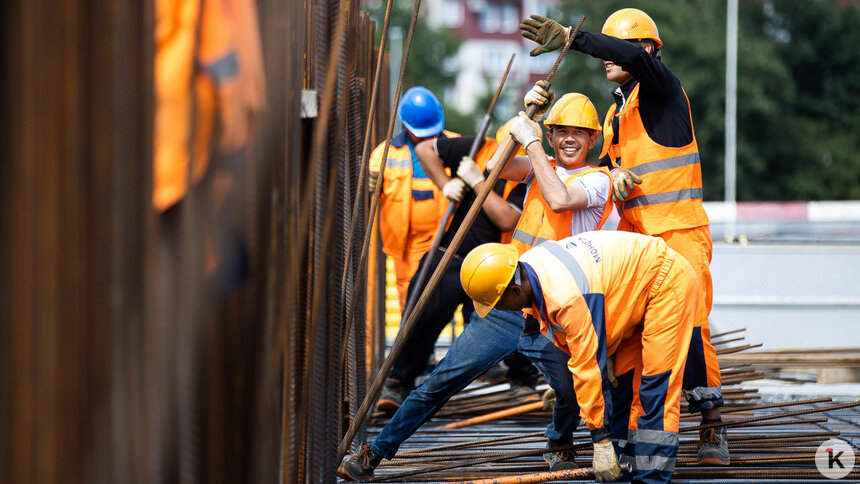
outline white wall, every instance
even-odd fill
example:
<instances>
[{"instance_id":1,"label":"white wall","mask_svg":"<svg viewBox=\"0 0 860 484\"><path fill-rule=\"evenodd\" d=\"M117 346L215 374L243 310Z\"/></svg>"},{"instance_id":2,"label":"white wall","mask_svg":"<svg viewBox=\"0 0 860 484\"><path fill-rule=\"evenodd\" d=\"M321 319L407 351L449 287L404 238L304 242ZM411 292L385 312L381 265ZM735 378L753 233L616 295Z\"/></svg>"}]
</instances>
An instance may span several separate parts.
<instances>
[{"instance_id":1,"label":"white wall","mask_svg":"<svg viewBox=\"0 0 860 484\"><path fill-rule=\"evenodd\" d=\"M713 333L746 327L745 339L748 344L763 343L762 349L778 349L860 347L860 245L803 245L761 244L746 245L715 243L711 268L714 285L714 303L710 319Z\"/></svg>"}]
</instances>

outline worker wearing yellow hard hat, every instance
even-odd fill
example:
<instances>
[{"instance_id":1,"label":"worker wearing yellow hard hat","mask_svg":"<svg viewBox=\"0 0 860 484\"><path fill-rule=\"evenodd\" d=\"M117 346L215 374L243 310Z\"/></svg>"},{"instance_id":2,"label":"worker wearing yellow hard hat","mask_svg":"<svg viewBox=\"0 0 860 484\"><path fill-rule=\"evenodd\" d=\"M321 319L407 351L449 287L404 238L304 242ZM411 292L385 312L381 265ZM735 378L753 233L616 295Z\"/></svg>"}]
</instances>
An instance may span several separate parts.
<instances>
[{"instance_id":1,"label":"worker wearing yellow hard hat","mask_svg":"<svg viewBox=\"0 0 860 484\"><path fill-rule=\"evenodd\" d=\"M556 156L549 158L541 144L542 132L537 121L520 112L510 123L511 136L524 147L528 156L515 158L507 163L500 174L502 178L529 183L523 214L513 234L513 244L522 252L544 240L556 240L579 232L601 228L611 210L609 195L611 180L607 168L589 166L585 161L589 149L596 143L601 127L596 110L590 100L581 93L567 93L552 105L544 122L546 137ZM550 105L554 96L544 81L538 81L525 97L526 105ZM543 117L543 111L538 111L535 116L538 121ZM493 167L498 161L494 158L487 166Z\"/></svg>"},{"instance_id":2,"label":"worker wearing yellow hard hat","mask_svg":"<svg viewBox=\"0 0 860 484\"><path fill-rule=\"evenodd\" d=\"M576 468L575 454L570 448L573 433L579 422L579 410L574 393L574 380L568 368L568 356L540 333L538 320L533 317L525 318L521 311L479 310L421 386L412 391L374 441L340 464L337 474L345 479L364 480L370 477L382 458L393 458L400 444L426 421L453 395L505 357L518 352L536 364L556 394L552 424L546 429L547 444L543 456L551 471ZM528 182L530 191L517 228L524 234L530 229L539 236L566 237L574 230L595 230L602 224L610 195L611 180L607 169L593 169L585 164L586 155L596 140L600 127L595 110L577 96L562 97L550 114L557 124L551 125L547 137L556 152L557 162L549 160L540 143L533 143L542 137L538 123L551 105L553 94L539 86L528 93L524 100L525 107L536 106L533 120L519 114L508 125L511 137L525 148L527 156L512 157L501 174L509 180ZM558 218L545 219L545 197L553 201ZM490 169L501 160L502 150L497 150L486 166ZM552 231L541 231L540 222L552 224ZM537 225L520 225L523 219L537 221ZM524 250L531 245L520 242L517 246ZM520 253L516 247L509 246L514 253Z\"/></svg>"},{"instance_id":3,"label":"worker wearing yellow hard hat","mask_svg":"<svg viewBox=\"0 0 860 484\"><path fill-rule=\"evenodd\" d=\"M541 332L567 353L579 404L593 441L593 467L596 479L603 482L621 478L621 470L610 437L624 427L635 444L633 460L636 464L633 482L667 482L671 479L678 450L681 385L699 297L697 277L691 265L659 238L619 231L595 231L541 244L521 255L510 245L484 244L468 254L461 267L461 282L478 311L503 310L525 310L540 320ZM635 370L618 376L618 389L609 384L609 360L620 353L633 361Z\"/></svg>"},{"instance_id":4,"label":"worker wearing yellow hard hat","mask_svg":"<svg viewBox=\"0 0 860 484\"><path fill-rule=\"evenodd\" d=\"M709 221L702 204L702 180L699 152L693 128L691 110L687 96L677 76L660 60L663 43L654 20L640 9L624 8L607 17L600 34L581 30L572 41L571 48L602 60L608 80L618 85L614 92L615 101L604 118L602 164L612 167L613 194L621 219L617 229L660 237L691 263L699 276L703 303L697 312L683 389L691 412L701 412L704 423L720 423L720 408L723 404L720 373L715 348L711 345L708 318L712 302L712 282L709 268L712 252ZM520 25L522 36L542 44L531 52L535 55L560 48L571 30L549 19L534 15ZM701 464L728 465L730 461L725 426L719 426L701 431L697 455ZM625 362L616 362L619 371Z\"/></svg>"}]
</instances>

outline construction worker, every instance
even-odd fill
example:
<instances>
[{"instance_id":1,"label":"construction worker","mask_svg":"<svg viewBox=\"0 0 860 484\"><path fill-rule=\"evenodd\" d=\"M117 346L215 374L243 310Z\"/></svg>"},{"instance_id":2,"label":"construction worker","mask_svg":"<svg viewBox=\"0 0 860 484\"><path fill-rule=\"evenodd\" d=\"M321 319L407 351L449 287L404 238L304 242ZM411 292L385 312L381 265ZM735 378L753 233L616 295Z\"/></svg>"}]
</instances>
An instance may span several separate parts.
<instances>
[{"instance_id":1,"label":"construction worker","mask_svg":"<svg viewBox=\"0 0 860 484\"><path fill-rule=\"evenodd\" d=\"M573 379L567 365L569 356L541 334L536 318L524 318L521 311L479 311L474 313L469 324L420 387L411 392L372 444L364 444L359 452L341 463L337 474L344 479L359 480L370 478L382 458L393 458L400 444L428 420L451 397L504 358L517 351L524 355L536 365L556 394L553 419L545 434L547 438L546 451L543 456L551 471L576 468L575 453L568 448L579 421L579 409L573 387ZM554 105L548 116L550 130L559 129L556 135L546 134L562 166L580 167L579 176L565 184L552 168L549 172L555 179L546 176L546 171L536 165L533 176L528 176L530 160L552 166L542 148L538 149L532 137L540 138L540 128L537 124L550 105L553 95L542 88L529 91L524 100L526 108L533 104L537 106L533 120L522 114L514 118L510 126L510 135L525 147L528 157L522 156L507 160L507 166L514 165L516 174L530 183L525 207L515 230L533 230L534 219L553 226L552 232L562 234L560 238L570 234L571 227L580 226L590 229L599 229L604 219L603 212L609 210L610 181L607 169L596 170L594 176L584 174L588 167L584 164L588 151L596 140L600 127L596 111L590 102L570 102L564 97ZM574 212L563 217L545 217L545 204L529 203L530 197L565 200L558 208L562 212ZM498 149L487 165L491 167L500 162L503 153ZM590 207L602 200L596 221ZM518 246L525 250L529 245L522 243ZM541 234L545 233L539 225L536 230ZM563 188L560 192L553 181Z\"/></svg>"},{"instance_id":2,"label":"construction worker","mask_svg":"<svg viewBox=\"0 0 860 484\"><path fill-rule=\"evenodd\" d=\"M510 235L520 218L525 191L524 185L499 179L496 183L464 238L438 286L430 296L428 303L416 322L386 380L377 403L377 410L392 413L398 409L406 397L415 387L415 380L427 366L440 333L453 317L458 306L462 305L463 320L468 322L473 311L471 301L464 292L459 282L459 269L463 257L473 248L487 242L510 241ZM422 141L415 146L415 152L424 171L452 202L459 202L435 254L426 253L418 266L423 269L426 263L433 269L439 264L449 243L458 230L476 198L475 194L484 187L486 164L498 146L498 139L486 138L473 161L468 155L475 138L465 136L454 138L436 138ZM520 357L510 362L508 374L514 394L532 394L537 381L537 371L526 358ZM427 285L429 276L419 286L414 278L409 284L408 300L417 299ZM497 138L504 139L508 133L508 124L498 129ZM449 176L448 172L456 173L455 177Z\"/></svg>"},{"instance_id":3,"label":"construction worker","mask_svg":"<svg viewBox=\"0 0 860 484\"><path fill-rule=\"evenodd\" d=\"M586 165L586 153L596 143L601 128L596 110L588 97L578 93L567 93L553 105L544 123L547 129L546 136L556 156L551 160L542 148L540 126L523 112L518 114L511 126L511 136L524 147L528 157L517 157L503 167L500 177L529 184L523 215L513 235L513 242L522 253L543 240L556 240L581 232L601 227L609 215L611 208L608 201L611 183L608 169ZM550 104L554 96L551 91L547 91L545 81L538 81L526 96L527 104ZM491 159L490 168L496 163Z\"/></svg>"},{"instance_id":4,"label":"construction worker","mask_svg":"<svg viewBox=\"0 0 860 484\"><path fill-rule=\"evenodd\" d=\"M455 183L444 189L450 192L445 194L433 184L421 166L415 153L415 147L420 141L433 138L459 137L459 134L444 130L444 112L441 104L432 92L420 85L405 91L398 110L404 130L392 139L385 164L382 191L379 200L379 223L383 251L393 259L395 269L401 312L405 307L409 282L417 269L421 258L430 248L440 220L446 209L451 191L464 191L463 183ZM370 191L374 192L381 168L385 142L373 149L370 158Z\"/></svg>"},{"instance_id":5,"label":"construction worker","mask_svg":"<svg viewBox=\"0 0 860 484\"><path fill-rule=\"evenodd\" d=\"M601 34L581 31L573 40L571 48L604 60L607 79L618 84L614 94L616 102L610 107L604 120L603 163L612 167L613 195L621 218L618 229L660 237L691 263L699 277L703 301L696 316L683 388L690 412L701 412L704 424L721 422L720 408L723 404L720 373L715 348L711 345L708 318L712 303L712 282L709 267L712 255L709 221L702 204L702 180L699 153L693 127L689 101L679 80L660 59L662 43L655 23L646 13L637 9L627 8L614 12L605 22ZM522 36L542 44L531 52L535 55L561 47L570 30L545 17L533 16L521 24ZM725 426L701 430L697 456L701 464L729 465L730 459Z\"/></svg>"},{"instance_id":6,"label":"construction worker","mask_svg":"<svg viewBox=\"0 0 860 484\"><path fill-rule=\"evenodd\" d=\"M619 231L584 232L558 241L547 241L520 255L514 246L494 243L482 245L466 256L461 268L461 282L479 312L495 308L509 310L524 309L540 320L541 332L570 355L569 364L582 414L591 433L594 451L593 466L597 481L606 482L621 478L621 472L612 439L627 440L624 457L636 459L634 482L670 482L678 449L681 387L685 363L700 295L697 277L691 265L659 238ZM635 372L631 380L637 396L626 388L613 388L610 383L608 361L615 354L634 362Z\"/></svg>"}]
</instances>

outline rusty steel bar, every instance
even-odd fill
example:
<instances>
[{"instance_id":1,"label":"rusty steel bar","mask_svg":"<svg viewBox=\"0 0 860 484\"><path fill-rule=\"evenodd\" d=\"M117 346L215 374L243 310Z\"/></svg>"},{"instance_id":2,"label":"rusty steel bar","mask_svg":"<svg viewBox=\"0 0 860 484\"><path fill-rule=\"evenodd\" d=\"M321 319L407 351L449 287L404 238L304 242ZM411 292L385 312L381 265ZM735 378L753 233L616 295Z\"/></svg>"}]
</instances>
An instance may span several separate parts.
<instances>
[{"instance_id":1,"label":"rusty steel bar","mask_svg":"<svg viewBox=\"0 0 860 484\"><path fill-rule=\"evenodd\" d=\"M722 414L739 412L743 411L785 407L803 405L811 405L821 403L828 403L832 402L832 398L828 397L814 399L771 403L765 404L746 405L722 410Z\"/></svg>"},{"instance_id":2,"label":"rusty steel bar","mask_svg":"<svg viewBox=\"0 0 860 484\"><path fill-rule=\"evenodd\" d=\"M509 134L499 148L503 152L502 162L498 163L491 172L482 189L453 238L448 248L432 276L425 291L425 296L432 293L438 284L465 236L478 214L484 201L493 187L511 154L516 150L516 144ZM341 443L338 453L339 460L341 460L374 401L378 397L384 379L390 371L417 319L415 315L422 312L428 301L429 297L421 297L412 313L401 329L401 334L395 341L378 374ZM558 66L569 48L573 38L580 28L585 19L583 15L546 79L550 83ZM374 200L376 202L383 180L384 168L381 172ZM536 111L537 106L533 105L527 110L530 117ZM404 53L404 66L411 40L411 35ZM383 160L387 155L387 149L390 142L390 127ZM416 0L416 8L420 1Z\"/></svg>"},{"instance_id":3,"label":"rusty steel bar","mask_svg":"<svg viewBox=\"0 0 860 484\"><path fill-rule=\"evenodd\" d=\"M456 429L503 418L529 412L535 410L542 409L544 405L543 400L534 402L503 410L451 423L438 427L441 429Z\"/></svg>"},{"instance_id":4,"label":"rusty steel bar","mask_svg":"<svg viewBox=\"0 0 860 484\"><path fill-rule=\"evenodd\" d=\"M592 467L583 468L550 472L543 472L529 475L511 476L495 478L463 481L457 484L523 484L536 483L560 480L566 480L590 478L594 477L594 471ZM622 472L630 472L631 468L630 464L626 462L620 465Z\"/></svg>"},{"instance_id":5,"label":"rusty steel bar","mask_svg":"<svg viewBox=\"0 0 860 484\"><path fill-rule=\"evenodd\" d=\"M447 208L441 220L430 249L427 253L430 254L425 264L421 268L414 280L416 289L422 287L429 271L432 259L440 246L448 224L453 216L457 205L455 201L449 201ZM470 148L469 157L474 159L492 120L492 115L496 102L505 83L515 57L513 53L499 83L478 131ZM425 286L425 290L420 294L415 290L408 299L402 315L401 322L407 320L413 309L417 300L427 292Z\"/></svg>"},{"instance_id":6,"label":"rusty steel bar","mask_svg":"<svg viewBox=\"0 0 860 484\"><path fill-rule=\"evenodd\" d=\"M379 177L372 199L368 223L366 227L362 248L359 267L365 267L370 239L373 231L375 216L377 211L378 203L384 181L385 164L390 146L404 78L421 4L421 0L415 0L414 6L403 54L399 76L394 98L392 104L392 112L389 121L385 144L382 155L383 164L379 172ZM382 379L377 376L359 408L338 448L337 461L340 462L346 454L347 450L369 410L378 395L382 385ZM380 370L380 374L387 375L394 360L389 355L382 367L391 360L393 361L388 364L389 368L384 371ZM362 277L361 270L357 276Z\"/></svg>"},{"instance_id":7,"label":"rusty steel bar","mask_svg":"<svg viewBox=\"0 0 860 484\"><path fill-rule=\"evenodd\" d=\"M809 410L802 410L783 413L777 413L768 415L730 421L725 421L717 423L707 424L690 427L681 428L680 432L688 432L721 426L732 427L739 426L742 424L755 423L767 420L803 415L856 407L860 406L860 402L850 402L852 403L839 404L827 407L822 407Z\"/></svg>"},{"instance_id":8,"label":"rusty steel bar","mask_svg":"<svg viewBox=\"0 0 860 484\"><path fill-rule=\"evenodd\" d=\"M347 247L352 247L353 242L352 237L358 225L359 208L362 198L365 194L366 180L369 169L369 158L372 130L376 113L376 107L384 56L392 9L392 0L387 0L380 43L378 50L376 67L372 84L365 129L360 166L359 178L357 184L350 225L352 229L348 232L347 241ZM354 307L346 314L345 328L341 354L345 354L345 348L348 343L352 324L355 317ZM353 281L361 280L365 273L367 255L362 252L359 258L360 262ZM341 282L341 291L346 292L348 269L352 261L352 251L349 250ZM338 367L342 367L346 364L344 360ZM372 228L373 215L371 215L371 226Z\"/></svg>"},{"instance_id":9,"label":"rusty steel bar","mask_svg":"<svg viewBox=\"0 0 860 484\"><path fill-rule=\"evenodd\" d=\"M746 331L746 328L742 328L734 330L733 330L721 333L711 335L711 340L728 335Z\"/></svg>"},{"instance_id":10,"label":"rusty steel bar","mask_svg":"<svg viewBox=\"0 0 860 484\"><path fill-rule=\"evenodd\" d=\"M495 444L514 440L525 439L542 436L545 433L540 431L538 432L532 432L520 435L514 435L490 439L452 444L447 444L397 453L401 456L440 450L450 450L454 449L476 447Z\"/></svg>"}]
</instances>

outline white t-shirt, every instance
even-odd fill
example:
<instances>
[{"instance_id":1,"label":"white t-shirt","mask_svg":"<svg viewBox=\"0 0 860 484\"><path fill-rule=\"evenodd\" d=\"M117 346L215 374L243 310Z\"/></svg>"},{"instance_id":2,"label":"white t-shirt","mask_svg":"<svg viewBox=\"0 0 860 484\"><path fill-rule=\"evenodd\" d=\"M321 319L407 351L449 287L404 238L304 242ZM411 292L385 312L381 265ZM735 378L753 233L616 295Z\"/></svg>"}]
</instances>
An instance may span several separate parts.
<instances>
[{"instance_id":1,"label":"white t-shirt","mask_svg":"<svg viewBox=\"0 0 860 484\"><path fill-rule=\"evenodd\" d=\"M576 178L573 182L578 184L585 191L587 198L587 208L573 211L570 235L575 235L587 231L596 230L603 215L605 205L611 191L611 185L610 178L602 172L594 172ZM572 169L568 169L556 164L556 173L563 183L572 175L592 167L588 166ZM528 183L528 190L532 190L535 177L533 170L526 178L524 182Z\"/></svg>"}]
</instances>

